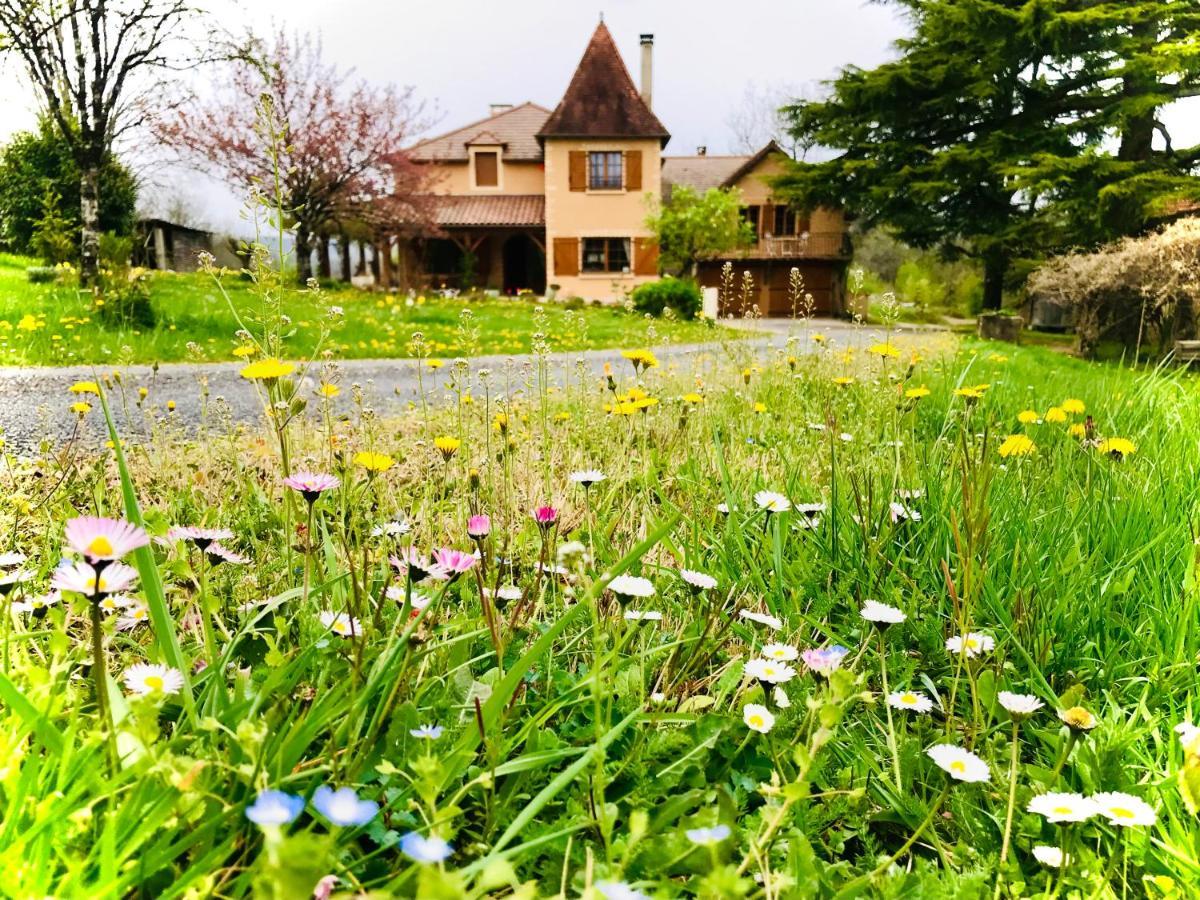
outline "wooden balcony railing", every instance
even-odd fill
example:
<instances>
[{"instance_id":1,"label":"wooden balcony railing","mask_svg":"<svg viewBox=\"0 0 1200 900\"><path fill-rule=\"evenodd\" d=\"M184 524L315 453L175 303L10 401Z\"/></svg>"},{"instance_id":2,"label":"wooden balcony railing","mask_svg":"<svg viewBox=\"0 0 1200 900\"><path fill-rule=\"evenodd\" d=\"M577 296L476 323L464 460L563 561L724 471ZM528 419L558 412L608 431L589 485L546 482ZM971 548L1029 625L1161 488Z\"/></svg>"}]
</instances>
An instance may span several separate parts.
<instances>
[{"instance_id":1,"label":"wooden balcony railing","mask_svg":"<svg viewBox=\"0 0 1200 900\"><path fill-rule=\"evenodd\" d=\"M848 234L842 231L835 232L812 232L800 235L775 237L769 236L760 237L756 244L737 252L737 257L749 259L824 258L850 258L852 249Z\"/></svg>"}]
</instances>

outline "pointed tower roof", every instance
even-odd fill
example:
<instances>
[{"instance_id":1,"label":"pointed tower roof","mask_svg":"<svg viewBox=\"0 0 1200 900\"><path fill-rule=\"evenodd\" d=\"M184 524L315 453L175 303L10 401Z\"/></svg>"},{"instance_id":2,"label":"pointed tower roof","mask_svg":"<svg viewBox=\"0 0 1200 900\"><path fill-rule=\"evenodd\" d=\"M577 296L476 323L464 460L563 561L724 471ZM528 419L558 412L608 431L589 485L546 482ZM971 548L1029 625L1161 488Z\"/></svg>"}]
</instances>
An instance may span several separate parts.
<instances>
[{"instance_id":1,"label":"pointed tower roof","mask_svg":"<svg viewBox=\"0 0 1200 900\"><path fill-rule=\"evenodd\" d=\"M626 67L607 27L601 22L596 29L562 99L538 133L538 138L659 138L664 146L671 136L643 100Z\"/></svg>"}]
</instances>

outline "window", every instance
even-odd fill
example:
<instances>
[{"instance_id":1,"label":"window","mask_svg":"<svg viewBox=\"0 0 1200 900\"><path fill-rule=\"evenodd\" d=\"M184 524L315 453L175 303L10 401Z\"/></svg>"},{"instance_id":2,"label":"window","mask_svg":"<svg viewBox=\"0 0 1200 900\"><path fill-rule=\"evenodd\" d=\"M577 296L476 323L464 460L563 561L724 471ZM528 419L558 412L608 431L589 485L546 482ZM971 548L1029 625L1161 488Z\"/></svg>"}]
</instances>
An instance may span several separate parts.
<instances>
[{"instance_id":1,"label":"window","mask_svg":"<svg viewBox=\"0 0 1200 900\"><path fill-rule=\"evenodd\" d=\"M776 206L774 209L774 225L773 234L776 236L791 236L796 234L796 226L797 222L795 210L786 206Z\"/></svg>"},{"instance_id":2,"label":"window","mask_svg":"<svg viewBox=\"0 0 1200 900\"><path fill-rule=\"evenodd\" d=\"M759 226L761 207L754 204L754 206L744 206L740 208L740 214L743 221L749 224L751 232L751 243L757 246L759 235Z\"/></svg>"},{"instance_id":3,"label":"window","mask_svg":"<svg viewBox=\"0 0 1200 900\"><path fill-rule=\"evenodd\" d=\"M498 187L498 153L494 151L481 151L474 154L475 177L475 183L477 187Z\"/></svg>"},{"instance_id":4,"label":"window","mask_svg":"<svg viewBox=\"0 0 1200 900\"><path fill-rule=\"evenodd\" d=\"M626 272L630 266L630 241L626 238L583 238L582 267L583 272Z\"/></svg>"},{"instance_id":5,"label":"window","mask_svg":"<svg viewBox=\"0 0 1200 900\"><path fill-rule=\"evenodd\" d=\"M622 169L623 155L620 151L589 152L589 174L588 185L591 190L620 190L623 186L623 173Z\"/></svg>"}]
</instances>

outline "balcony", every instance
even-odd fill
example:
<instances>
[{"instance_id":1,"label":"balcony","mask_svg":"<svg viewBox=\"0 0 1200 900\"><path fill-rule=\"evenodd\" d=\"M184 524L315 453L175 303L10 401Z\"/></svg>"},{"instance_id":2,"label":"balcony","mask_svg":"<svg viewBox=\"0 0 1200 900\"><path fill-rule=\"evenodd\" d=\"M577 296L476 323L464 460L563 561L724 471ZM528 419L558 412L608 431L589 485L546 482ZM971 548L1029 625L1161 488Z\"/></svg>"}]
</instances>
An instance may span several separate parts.
<instances>
[{"instance_id":1,"label":"balcony","mask_svg":"<svg viewBox=\"0 0 1200 900\"><path fill-rule=\"evenodd\" d=\"M767 235L762 236L754 245L728 255L734 258L749 259L849 259L852 254L852 248L848 233L842 231L832 232L811 232L800 235L778 237Z\"/></svg>"}]
</instances>

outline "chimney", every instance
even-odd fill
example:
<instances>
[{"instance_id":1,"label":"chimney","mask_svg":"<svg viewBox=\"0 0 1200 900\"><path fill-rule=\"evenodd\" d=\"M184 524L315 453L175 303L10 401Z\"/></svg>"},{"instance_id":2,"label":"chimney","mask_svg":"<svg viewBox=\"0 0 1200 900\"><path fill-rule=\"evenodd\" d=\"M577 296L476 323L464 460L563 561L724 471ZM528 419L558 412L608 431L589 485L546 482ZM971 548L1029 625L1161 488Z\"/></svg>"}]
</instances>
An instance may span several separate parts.
<instances>
[{"instance_id":1,"label":"chimney","mask_svg":"<svg viewBox=\"0 0 1200 900\"><path fill-rule=\"evenodd\" d=\"M701 156L705 156L707 151L706 145L699 145L696 149L696 155Z\"/></svg>"},{"instance_id":2,"label":"chimney","mask_svg":"<svg viewBox=\"0 0 1200 900\"><path fill-rule=\"evenodd\" d=\"M641 96L647 107L652 108L652 55L654 39L653 34L640 34L641 54Z\"/></svg>"},{"instance_id":3,"label":"chimney","mask_svg":"<svg viewBox=\"0 0 1200 900\"><path fill-rule=\"evenodd\" d=\"M490 112L490 116L495 116L513 109L513 104L509 103L491 103L489 106Z\"/></svg>"}]
</instances>

